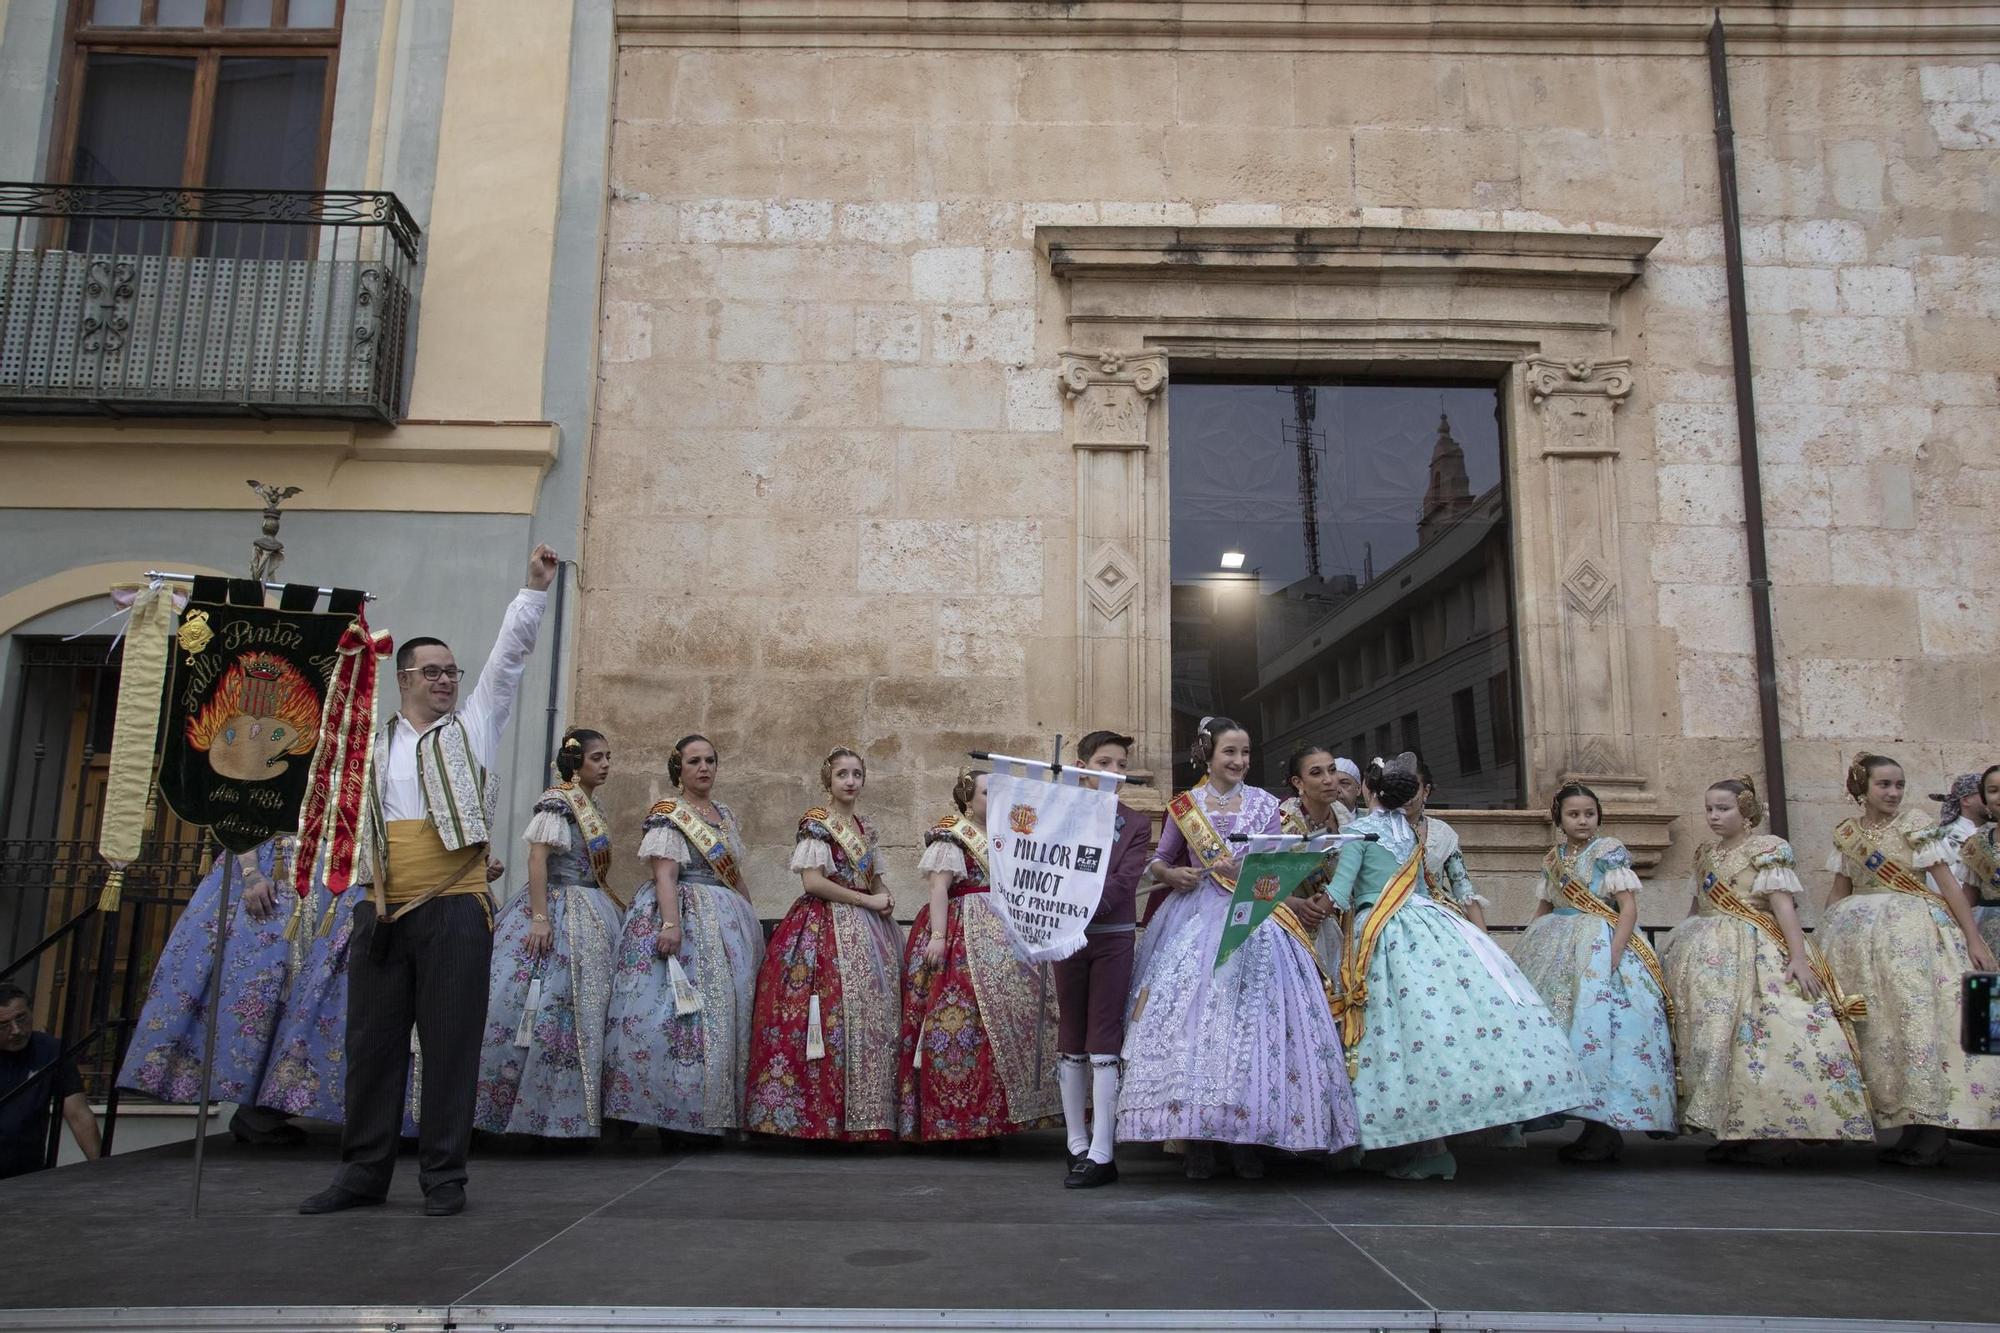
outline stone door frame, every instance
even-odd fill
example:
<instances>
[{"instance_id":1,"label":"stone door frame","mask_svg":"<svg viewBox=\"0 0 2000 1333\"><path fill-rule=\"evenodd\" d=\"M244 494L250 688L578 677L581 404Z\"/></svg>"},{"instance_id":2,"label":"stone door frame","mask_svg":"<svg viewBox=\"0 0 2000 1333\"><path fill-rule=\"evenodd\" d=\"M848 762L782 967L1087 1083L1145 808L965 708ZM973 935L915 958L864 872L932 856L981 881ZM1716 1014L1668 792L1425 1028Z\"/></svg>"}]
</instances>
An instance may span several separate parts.
<instances>
[{"instance_id":1,"label":"stone door frame","mask_svg":"<svg viewBox=\"0 0 2000 1333\"><path fill-rule=\"evenodd\" d=\"M1530 801L1574 775L1603 793L1643 865L1657 860L1671 815L1659 810L1649 758L1636 747L1628 559L1620 534L1618 410L1634 390L1632 365L1620 352L1619 300L1660 238L1651 235L1384 228L1065 226L1039 229L1036 246L1067 298L1060 374L1066 436L1076 453L1078 721L1132 726L1145 761L1163 759L1171 743L1169 502L1164 389L1176 370L1284 375L1468 376L1499 385L1506 431L1524 778ZM1539 849L1543 815L1496 811L1474 818L1467 845Z\"/></svg>"}]
</instances>

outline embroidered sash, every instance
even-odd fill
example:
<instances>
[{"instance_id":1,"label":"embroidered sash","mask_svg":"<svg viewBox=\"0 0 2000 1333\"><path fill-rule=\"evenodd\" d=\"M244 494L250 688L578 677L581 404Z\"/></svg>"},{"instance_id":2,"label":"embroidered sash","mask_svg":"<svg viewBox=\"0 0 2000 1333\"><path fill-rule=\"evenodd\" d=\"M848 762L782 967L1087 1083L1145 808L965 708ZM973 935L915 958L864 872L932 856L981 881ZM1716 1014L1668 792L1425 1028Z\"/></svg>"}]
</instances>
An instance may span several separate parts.
<instances>
[{"instance_id":1,"label":"embroidered sash","mask_svg":"<svg viewBox=\"0 0 2000 1333\"><path fill-rule=\"evenodd\" d=\"M1350 1079L1358 1075L1358 1045L1365 1031L1365 1008L1368 996L1366 977L1373 951L1388 922L1405 905L1415 891L1425 863L1426 843L1421 832L1411 855L1386 884L1361 929L1346 931L1340 968L1340 992L1330 1000L1340 1024Z\"/></svg>"},{"instance_id":2,"label":"embroidered sash","mask_svg":"<svg viewBox=\"0 0 2000 1333\"><path fill-rule=\"evenodd\" d=\"M976 861L983 877L990 879L989 845L985 832L975 823L961 814L951 813L942 817L933 825L932 832L948 837Z\"/></svg>"},{"instance_id":3,"label":"embroidered sash","mask_svg":"<svg viewBox=\"0 0 2000 1333\"><path fill-rule=\"evenodd\" d=\"M497 781L473 755L470 738L461 717L455 713L441 726L434 727L417 738L416 760L427 811L448 849L457 850L490 841L490 827L497 811Z\"/></svg>"},{"instance_id":4,"label":"embroidered sash","mask_svg":"<svg viewBox=\"0 0 2000 1333\"><path fill-rule=\"evenodd\" d=\"M1789 963L1791 954L1775 914L1757 908L1739 896L1711 870L1705 871L1702 883L1704 895L1719 912L1745 922L1766 935ZM1865 997L1844 995L1830 967L1818 949L1808 941L1805 946L1808 965L1825 990L1835 1013L1844 1025L1867 1014Z\"/></svg>"},{"instance_id":5,"label":"embroidered sash","mask_svg":"<svg viewBox=\"0 0 2000 1333\"><path fill-rule=\"evenodd\" d=\"M1892 831L1894 824L1872 834L1851 817L1838 825L1833 832L1834 845L1849 861L1859 864L1872 881L1894 891L1921 897L1941 906L1941 900L1916 872L1891 859L1875 846L1875 834Z\"/></svg>"},{"instance_id":6,"label":"embroidered sash","mask_svg":"<svg viewBox=\"0 0 2000 1333\"><path fill-rule=\"evenodd\" d=\"M739 893L743 891L741 868L723 837L688 804L668 798L654 805L648 815L664 816L673 826L704 859L722 882Z\"/></svg>"},{"instance_id":7,"label":"embroidered sash","mask_svg":"<svg viewBox=\"0 0 2000 1333\"><path fill-rule=\"evenodd\" d=\"M1236 876L1229 866L1231 859L1226 843L1190 792L1182 792L1169 802L1167 809L1183 836L1190 851L1205 872L1226 891L1233 894L1236 887Z\"/></svg>"},{"instance_id":8,"label":"embroidered sash","mask_svg":"<svg viewBox=\"0 0 2000 1333\"><path fill-rule=\"evenodd\" d=\"M1560 891L1567 902L1581 912L1595 917L1612 925L1614 929L1619 920L1619 911L1594 894L1563 867L1557 852L1552 852L1549 868L1554 874ZM1674 1010L1658 956L1638 930L1636 924L1626 944L1639 958L1659 991L1667 1018L1672 1022Z\"/></svg>"},{"instance_id":9,"label":"embroidered sash","mask_svg":"<svg viewBox=\"0 0 2000 1333\"><path fill-rule=\"evenodd\" d=\"M622 911L630 905L611 886L609 875L611 863L611 842L608 823L597 805L578 783L568 781L550 789L550 793L564 800L582 833L591 870L600 888L616 901Z\"/></svg>"},{"instance_id":10,"label":"embroidered sash","mask_svg":"<svg viewBox=\"0 0 2000 1333\"><path fill-rule=\"evenodd\" d=\"M1987 829L1969 836L1960 847L1960 857L1967 874L1967 885L1982 905L1990 905L2000 900L2000 851L1996 851L1994 838L1995 828L1990 825Z\"/></svg>"},{"instance_id":11,"label":"embroidered sash","mask_svg":"<svg viewBox=\"0 0 2000 1333\"><path fill-rule=\"evenodd\" d=\"M804 819L816 823L825 828L852 868L856 882L849 886L861 892L871 892L869 886L873 876L873 851L868 845L858 826L858 818L849 824L836 824L831 813L824 808L814 807L806 812Z\"/></svg>"}]
</instances>

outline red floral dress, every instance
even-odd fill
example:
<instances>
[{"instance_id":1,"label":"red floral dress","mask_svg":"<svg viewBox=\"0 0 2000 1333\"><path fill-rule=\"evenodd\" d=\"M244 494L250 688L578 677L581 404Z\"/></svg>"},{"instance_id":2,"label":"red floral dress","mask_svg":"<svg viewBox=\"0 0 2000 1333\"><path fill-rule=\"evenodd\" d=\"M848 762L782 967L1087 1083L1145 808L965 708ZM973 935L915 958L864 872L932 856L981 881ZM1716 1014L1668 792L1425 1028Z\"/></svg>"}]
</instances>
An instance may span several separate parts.
<instances>
[{"instance_id":1,"label":"red floral dress","mask_svg":"<svg viewBox=\"0 0 2000 1333\"><path fill-rule=\"evenodd\" d=\"M899 1064L898 1131L904 1138L924 1141L978 1139L1041 1127L1060 1111L1059 1090L1051 1075L1056 1051L1056 999L1038 969L1016 959L990 903L988 871L943 821L926 834L928 849L919 869L952 873L945 920L945 957L935 968L925 961L931 910L928 902L915 919L904 955L902 1020Z\"/></svg>"},{"instance_id":2,"label":"red floral dress","mask_svg":"<svg viewBox=\"0 0 2000 1333\"><path fill-rule=\"evenodd\" d=\"M858 1141L891 1139L895 1128L895 1058L900 999L897 978L901 941L893 921L868 909L802 894L776 928L758 977L748 1057L745 1126L751 1131L796 1138ZM857 818L868 851L855 862L833 834L829 812L815 807L800 820L793 869L817 868L837 885L868 893L876 868L876 839L872 824ZM816 1013L819 1040L813 1040Z\"/></svg>"}]
</instances>

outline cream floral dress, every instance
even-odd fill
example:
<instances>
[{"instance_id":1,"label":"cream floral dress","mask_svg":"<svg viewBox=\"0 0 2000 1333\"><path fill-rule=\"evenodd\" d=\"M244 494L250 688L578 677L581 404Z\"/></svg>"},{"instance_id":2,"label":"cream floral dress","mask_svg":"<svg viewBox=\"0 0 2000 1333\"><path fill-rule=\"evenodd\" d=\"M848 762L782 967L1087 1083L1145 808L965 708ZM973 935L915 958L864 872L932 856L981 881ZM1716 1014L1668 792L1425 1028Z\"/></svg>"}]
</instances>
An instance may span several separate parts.
<instances>
[{"instance_id":1,"label":"cream floral dress","mask_svg":"<svg viewBox=\"0 0 2000 1333\"><path fill-rule=\"evenodd\" d=\"M1928 1125L1981 1130L2000 1129L2000 1067L2000 1061L1965 1056L1960 1047L1960 977L1972 969L1965 937L1935 893L1920 896L1887 887L1871 870L1835 848L1827 863L1828 872L1848 875L1854 892L1828 907L1816 936L1844 991L1865 999L1868 1013L1858 1024L1862 1065L1878 1126ZM1947 861L1949 852L1937 823L1919 812L1907 809L1879 830L1862 830L1864 862L1877 853L1929 884L1928 867Z\"/></svg>"},{"instance_id":2,"label":"cream floral dress","mask_svg":"<svg viewBox=\"0 0 2000 1333\"><path fill-rule=\"evenodd\" d=\"M1686 1128L1709 1131L1719 1140L1801 1139L1874 1141L1859 1062L1827 996L1810 1001L1784 974L1788 961L1781 937L1716 907L1705 890L1710 875L1752 909L1767 912L1774 894L1803 895L1792 847L1780 837L1755 835L1725 852L1706 844L1696 853L1695 914L1675 928L1661 959L1674 1009L1674 1036L1680 1072L1680 1114Z\"/></svg>"}]
</instances>

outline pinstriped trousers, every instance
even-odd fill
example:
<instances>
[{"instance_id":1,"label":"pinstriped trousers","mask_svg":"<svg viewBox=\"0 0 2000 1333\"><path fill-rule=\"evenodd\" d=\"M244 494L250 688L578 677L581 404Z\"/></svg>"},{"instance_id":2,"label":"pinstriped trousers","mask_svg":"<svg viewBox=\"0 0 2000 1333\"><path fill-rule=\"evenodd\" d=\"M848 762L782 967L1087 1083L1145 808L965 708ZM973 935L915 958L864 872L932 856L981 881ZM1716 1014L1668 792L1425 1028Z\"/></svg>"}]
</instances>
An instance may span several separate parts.
<instances>
[{"instance_id":1,"label":"pinstriped trousers","mask_svg":"<svg viewBox=\"0 0 2000 1333\"><path fill-rule=\"evenodd\" d=\"M424 1053L419 1112L420 1183L426 1194L442 1183L465 1182L489 979L492 931L483 889L480 894L451 894L431 900L390 924L384 957L375 958L376 908L367 901L356 906L349 955L345 1111L338 1185L357 1194L379 1198L387 1192L395 1167L410 1063L410 1032L414 1025Z\"/></svg>"}]
</instances>

